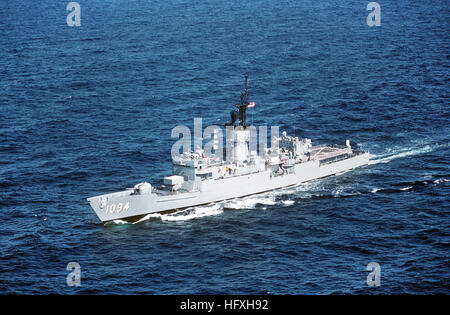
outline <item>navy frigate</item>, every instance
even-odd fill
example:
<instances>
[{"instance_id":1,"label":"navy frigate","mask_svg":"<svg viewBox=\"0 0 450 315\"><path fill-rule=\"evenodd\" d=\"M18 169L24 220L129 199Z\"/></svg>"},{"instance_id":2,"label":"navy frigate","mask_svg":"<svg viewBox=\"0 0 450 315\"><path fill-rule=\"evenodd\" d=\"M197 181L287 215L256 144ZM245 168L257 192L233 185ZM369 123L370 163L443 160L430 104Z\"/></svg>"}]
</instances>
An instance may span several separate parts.
<instances>
[{"instance_id":1,"label":"navy frigate","mask_svg":"<svg viewBox=\"0 0 450 315\"><path fill-rule=\"evenodd\" d=\"M353 148L347 138L345 145L313 145L310 139L288 136L285 131L275 141L270 148L264 148L262 153L257 154L255 150L249 150L250 129L246 122L246 112L249 107L253 107L254 103L248 101L248 75L245 75L245 87L236 109L231 112L231 122L227 124L227 145L225 155L207 154L201 148L180 154L177 158L173 158L173 174L163 178L163 185L156 187L147 182L137 184L133 187L120 191L86 198L102 223L118 219L134 223L147 215L155 213L167 213L183 209L261 193L290 186L294 186L308 181L342 173L369 164L369 153L359 148Z\"/></svg>"}]
</instances>

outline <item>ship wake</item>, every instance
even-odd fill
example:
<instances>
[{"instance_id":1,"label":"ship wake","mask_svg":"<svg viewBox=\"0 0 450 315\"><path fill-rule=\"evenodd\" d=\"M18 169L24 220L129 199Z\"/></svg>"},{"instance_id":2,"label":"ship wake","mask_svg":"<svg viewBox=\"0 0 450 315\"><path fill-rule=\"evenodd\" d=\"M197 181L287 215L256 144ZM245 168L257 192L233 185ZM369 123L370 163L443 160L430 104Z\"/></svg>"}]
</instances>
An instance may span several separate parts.
<instances>
[{"instance_id":1,"label":"ship wake","mask_svg":"<svg viewBox=\"0 0 450 315\"><path fill-rule=\"evenodd\" d=\"M167 214L148 214L137 221L132 223L122 220L115 220L111 223L118 224L136 224L151 220L159 220L165 222L180 222L207 217L220 215L226 210L240 210L255 209L264 210L282 207L290 207L301 201L306 199L351 197L366 194L400 192L409 192L417 188L418 183L403 183L397 187L362 187L358 185L351 184L335 186L335 182L324 181L320 179L305 183L301 183L297 185L251 196L218 202L207 205L192 207ZM429 153L444 145L427 145L405 148L400 148L388 149L384 153L371 156L369 164L387 163L396 159ZM447 184L448 178L436 178L433 180L429 180L424 184Z\"/></svg>"},{"instance_id":2,"label":"ship wake","mask_svg":"<svg viewBox=\"0 0 450 315\"><path fill-rule=\"evenodd\" d=\"M168 214L162 214L158 213L146 215L139 220L131 223L123 220L115 220L110 223L115 224L137 224L148 221L157 220L170 223L175 222L180 222L220 215L225 211L246 210L265 210L278 209L281 207L291 207L306 200L356 197L362 195L374 194L407 193L423 188L429 185L447 185L450 180L446 175L441 177L432 177L425 180L420 180L387 185L386 187L374 187L361 185L357 183L350 183L343 185L338 185L333 181L315 180L307 183L303 183L296 186L251 196L224 201L202 206L191 207Z\"/></svg>"},{"instance_id":3,"label":"ship wake","mask_svg":"<svg viewBox=\"0 0 450 315\"><path fill-rule=\"evenodd\" d=\"M393 160L401 158L419 155L431 152L437 149L440 145L425 145L420 147L404 148L388 149L385 153L376 155L371 154L369 164L370 165L381 163L387 163Z\"/></svg>"}]
</instances>

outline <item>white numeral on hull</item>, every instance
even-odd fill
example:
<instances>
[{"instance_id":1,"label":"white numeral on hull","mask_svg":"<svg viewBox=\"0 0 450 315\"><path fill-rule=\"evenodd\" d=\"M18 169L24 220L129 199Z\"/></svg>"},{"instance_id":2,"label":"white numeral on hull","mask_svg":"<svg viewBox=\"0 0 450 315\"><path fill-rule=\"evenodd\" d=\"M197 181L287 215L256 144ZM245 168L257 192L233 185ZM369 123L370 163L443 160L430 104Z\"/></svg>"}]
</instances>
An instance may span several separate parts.
<instances>
[{"instance_id":1,"label":"white numeral on hull","mask_svg":"<svg viewBox=\"0 0 450 315\"><path fill-rule=\"evenodd\" d=\"M122 203L115 204L111 204L106 207L106 214L110 213L111 214L115 212L119 212L128 210L129 208L129 203L128 201L125 205Z\"/></svg>"}]
</instances>

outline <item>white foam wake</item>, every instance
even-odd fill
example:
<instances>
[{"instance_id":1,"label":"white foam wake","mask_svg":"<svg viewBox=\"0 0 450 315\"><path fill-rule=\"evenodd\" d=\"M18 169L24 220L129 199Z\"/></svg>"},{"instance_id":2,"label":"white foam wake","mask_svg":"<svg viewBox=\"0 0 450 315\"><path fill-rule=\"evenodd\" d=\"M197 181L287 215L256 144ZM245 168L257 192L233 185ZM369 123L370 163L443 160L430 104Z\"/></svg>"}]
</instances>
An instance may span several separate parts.
<instances>
[{"instance_id":1,"label":"white foam wake","mask_svg":"<svg viewBox=\"0 0 450 315\"><path fill-rule=\"evenodd\" d=\"M292 205L296 202L293 200L284 200L282 201L281 201L283 205L288 206Z\"/></svg>"},{"instance_id":2,"label":"white foam wake","mask_svg":"<svg viewBox=\"0 0 450 315\"><path fill-rule=\"evenodd\" d=\"M433 183L436 184L440 184L445 183L449 181L450 181L449 179L443 178L439 178L441 179L434 180Z\"/></svg>"},{"instance_id":3,"label":"white foam wake","mask_svg":"<svg viewBox=\"0 0 450 315\"><path fill-rule=\"evenodd\" d=\"M437 146L425 145L425 146L417 148L406 148L391 150L391 152L385 154L377 155L371 155L370 158L369 164L387 163L395 159L411 156L417 155L434 151L435 150Z\"/></svg>"},{"instance_id":4,"label":"white foam wake","mask_svg":"<svg viewBox=\"0 0 450 315\"><path fill-rule=\"evenodd\" d=\"M161 220L164 221L174 222L175 221L185 221L203 217L208 216L218 215L224 212L220 204L212 204L214 205L196 207L171 214L161 215Z\"/></svg>"},{"instance_id":5,"label":"white foam wake","mask_svg":"<svg viewBox=\"0 0 450 315\"><path fill-rule=\"evenodd\" d=\"M269 205L274 205L278 202L275 201L275 195L271 195L266 193L267 194L262 195L258 195L242 198L235 199L225 202L224 205L225 208L234 209L248 209L255 208L256 204Z\"/></svg>"},{"instance_id":6,"label":"white foam wake","mask_svg":"<svg viewBox=\"0 0 450 315\"><path fill-rule=\"evenodd\" d=\"M164 214L156 213L147 215L132 224L137 224L152 219L159 219L167 222L186 221L198 218L222 214L225 208L238 210L243 209L254 209L258 205L274 205L279 204L283 206L290 206L296 202L293 200L276 200L276 196L282 193L288 193L285 191L280 192L276 191L277 192L270 192L259 195L255 195L243 198L238 198L203 206L192 207L187 209L168 214ZM128 222L121 220L114 220L113 223L118 224L125 224ZM266 209L264 206L262 209Z\"/></svg>"},{"instance_id":7,"label":"white foam wake","mask_svg":"<svg viewBox=\"0 0 450 315\"><path fill-rule=\"evenodd\" d=\"M211 205L194 207L168 214L163 214L157 213L153 214L149 214L145 216L132 224L136 224L148 220L152 218L158 218L163 221L171 222L180 221L185 221L203 217L221 214L223 210L220 204L213 204Z\"/></svg>"}]
</instances>

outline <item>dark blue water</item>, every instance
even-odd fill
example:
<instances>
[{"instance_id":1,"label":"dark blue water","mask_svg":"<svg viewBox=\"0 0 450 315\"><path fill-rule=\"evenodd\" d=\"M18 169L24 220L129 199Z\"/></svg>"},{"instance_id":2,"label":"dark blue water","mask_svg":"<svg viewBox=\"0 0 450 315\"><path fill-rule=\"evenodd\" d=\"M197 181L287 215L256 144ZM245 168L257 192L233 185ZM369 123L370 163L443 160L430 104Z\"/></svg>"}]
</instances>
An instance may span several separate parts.
<instances>
[{"instance_id":1,"label":"dark blue water","mask_svg":"<svg viewBox=\"0 0 450 315\"><path fill-rule=\"evenodd\" d=\"M81 27L67 27L67 1L1 1L0 12L0 293L126 294L131 293L166 294L240 294L373 294L448 294L450 285L449 180L449 2L445 1L381 1L381 28L366 25L366 1L201 1L81 1ZM371 166L293 188L211 206L195 208L173 216L154 217L136 224L113 223L103 226L84 198L119 190L143 181L157 183L171 171L171 129L177 125L193 126L193 117L202 117L205 125L226 123L233 104L239 101L245 72L250 74L250 97L257 105L248 115L254 125L276 125L290 133L311 138L316 143L344 143L347 138L372 152ZM78 262L81 267L81 287L68 287L66 281L68 262ZM381 287L368 287L366 265L372 261L381 265Z\"/></svg>"}]
</instances>

